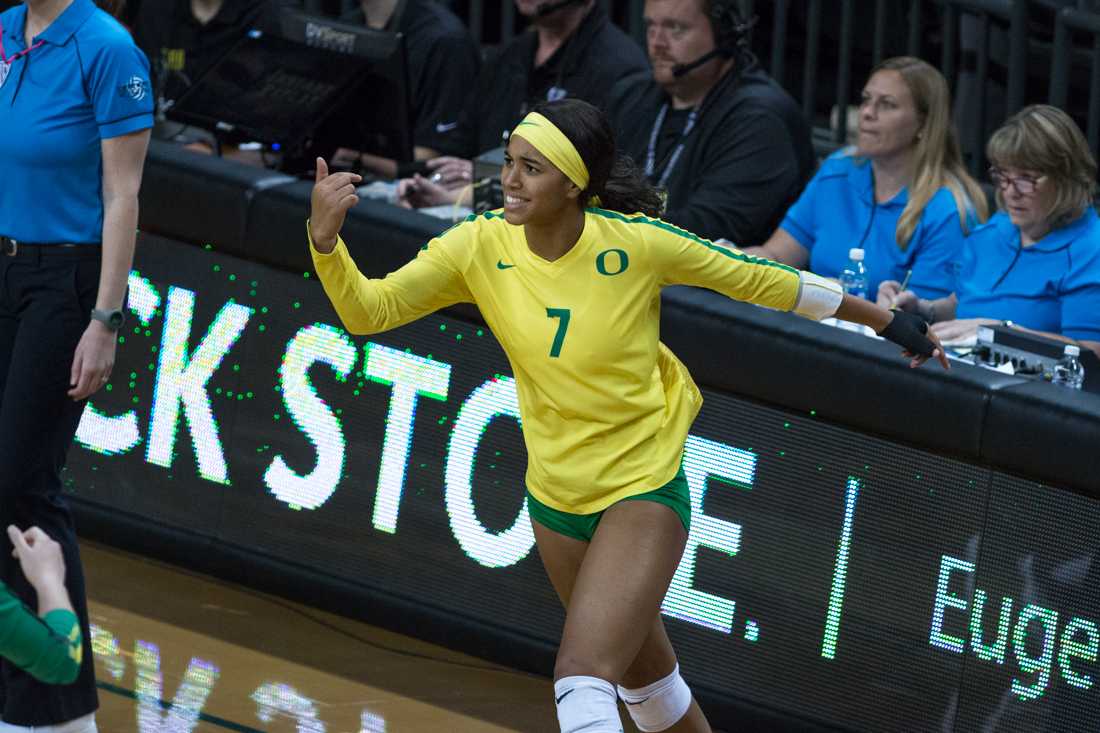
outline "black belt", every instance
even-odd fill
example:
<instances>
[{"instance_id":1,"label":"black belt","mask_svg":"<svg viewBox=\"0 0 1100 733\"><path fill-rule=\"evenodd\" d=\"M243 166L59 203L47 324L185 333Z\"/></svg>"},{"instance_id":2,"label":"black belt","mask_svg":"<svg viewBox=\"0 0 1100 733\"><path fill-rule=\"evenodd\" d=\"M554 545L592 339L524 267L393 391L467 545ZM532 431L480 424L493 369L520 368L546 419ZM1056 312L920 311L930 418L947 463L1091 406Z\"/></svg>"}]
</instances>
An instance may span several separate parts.
<instances>
[{"instance_id":1,"label":"black belt","mask_svg":"<svg viewBox=\"0 0 1100 733\"><path fill-rule=\"evenodd\" d=\"M93 244L49 243L27 242L6 237L0 235L0 255L9 257L32 256L38 257L43 256L98 256L99 246Z\"/></svg>"}]
</instances>

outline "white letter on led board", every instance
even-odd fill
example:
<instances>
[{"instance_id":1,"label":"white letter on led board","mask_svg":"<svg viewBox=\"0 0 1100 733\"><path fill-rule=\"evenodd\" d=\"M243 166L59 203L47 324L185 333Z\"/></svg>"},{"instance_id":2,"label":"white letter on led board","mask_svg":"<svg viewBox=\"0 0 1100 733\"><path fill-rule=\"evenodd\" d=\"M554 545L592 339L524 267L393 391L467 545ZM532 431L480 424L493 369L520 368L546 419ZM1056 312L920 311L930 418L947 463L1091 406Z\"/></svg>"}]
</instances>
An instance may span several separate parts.
<instances>
[{"instance_id":1,"label":"white letter on led board","mask_svg":"<svg viewBox=\"0 0 1100 733\"><path fill-rule=\"evenodd\" d=\"M373 527L391 534L395 532L412 436L417 397L421 394L437 400L446 400L451 369L450 365L370 342L367 346L364 372L371 380L393 386L387 419L373 517Z\"/></svg>"},{"instance_id":2,"label":"white letter on led board","mask_svg":"<svg viewBox=\"0 0 1100 733\"><path fill-rule=\"evenodd\" d=\"M685 550L662 605L662 612L666 615L726 633L731 633L735 601L693 589L697 549L704 546L734 555L740 550L741 525L704 515L703 508L708 476L714 476L750 489L753 482L756 462L756 454L721 443L689 435L685 445L683 466L690 492L692 516L691 527Z\"/></svg>"},{"instance_id":3,"label":"white letter on led board","mask_svg":"<svg viewBox=\"0 0 1100 733\"><path fill-rule=\"evenodd\" d=\"M141 437L138 429L136 412L132 410L118 416L112 417L99 412L89 399L86 405L76 432L77 442L93 451L106 455L119 455L127 453L140 442ZM127 299L128 308L135 313L143 326L148 326L160 304L160 295L148 280L142 277L135 271L131 271L128 280L129 293Z\"/></svg>"},{"instance_id":4,"label":"white letter on led board","mask_svg":"<svg viewBox=\"0 0 1100 733\"><path fill-rule=\"evenodd\" d=\"M948 635L943 630L945 612L946 608L954 608L965 612L968 607L967 599L956 596L948 591L950 575L953 570L958 570L972 574L976 570L973 563L943 555L941 561L934 604L929 643L940 648L958 653L963 653L965 646L965 639Z\"/></svg>"},{"instance_id":5,"label":"white letter on led board","mask_svg":"<svg viewBox=\"0 0 1100 733\"><path fill-rule=\"evenodd\" d=\"M497 534L490 533L478 520L472 498L472 476L480 439L490 422L500 414L520 420L514 380L504 377L498 377L487 381L473 391L463 405L455 421L448 447L445 475L445 500L452 531L460 546L467 555L485 567L498 568L513 565L527 556L534 544L534 537L525 501L513 526Z\"/></svg>"},{"instance_id":6,"label":"white letter on led board","mask_svg":"<svg viewBox=\"0 0 1100 733\"><path fill-rule=\"evenodd\" d=\"M357 355L355 345L338 329L320 323L301 329L290 342L279 370L282 395L288 413L313 446L317 456L315 467L309 474L299 475L288 466L281 455L276 455L264 474L264 481L277 499L295 508L316 509L332 496L343 472L346 445L340 423L326 403L317 395L307 375L312 364L322 362L332 367L341 381L345 381L354 365Z\"/></svg>"},{"instance_id":7,"label":"white letter on led board","mask_svg":"<svg viewBox=\"0 0 1100 733\"><path fill-rule=\"evenodd\" d=\"M229 302L222 307L197 348L188 356L187 343L193 319L194 292L172 286L169 291L158 366L149 440L146 458L148 462L170 468L173 457L181 401L191 434L200 475L207 480L228 484L227 468L206 385L240 335L252 312L249 308Z\"/></svg>"}]
</instances>

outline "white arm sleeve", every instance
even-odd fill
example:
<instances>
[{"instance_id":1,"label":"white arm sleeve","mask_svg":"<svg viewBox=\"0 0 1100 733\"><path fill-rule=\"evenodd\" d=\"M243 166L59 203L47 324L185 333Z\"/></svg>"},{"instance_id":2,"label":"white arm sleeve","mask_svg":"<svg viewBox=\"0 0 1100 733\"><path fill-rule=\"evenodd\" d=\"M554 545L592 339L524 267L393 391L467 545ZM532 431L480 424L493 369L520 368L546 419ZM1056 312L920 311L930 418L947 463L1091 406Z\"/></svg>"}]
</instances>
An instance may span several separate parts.
<instances>
[{"instance_id":1,"label":"white arm sleeve","mask_svg":"<svg viewBox=\"0 0 1100 733\"><path fill-rule=\"evenodd\" d=\"M793 311L799 315L815 320L820 320L834 315L839 307L843 297L843 290L838 283L806 271L800 271L800 279L799 290Z\"/></svg>"}]
</instances>

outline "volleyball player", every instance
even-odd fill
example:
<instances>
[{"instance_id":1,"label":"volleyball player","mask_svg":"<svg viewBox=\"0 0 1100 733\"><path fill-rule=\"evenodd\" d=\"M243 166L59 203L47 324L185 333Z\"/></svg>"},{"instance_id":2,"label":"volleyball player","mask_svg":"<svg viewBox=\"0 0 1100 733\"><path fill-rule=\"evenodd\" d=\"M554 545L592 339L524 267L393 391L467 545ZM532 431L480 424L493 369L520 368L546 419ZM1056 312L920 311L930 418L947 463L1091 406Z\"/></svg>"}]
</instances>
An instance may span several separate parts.
<instances>
[{"instance_id":1,"label":"volleyball player","mask_svg":"<svg viewBox=\"0 0 1100 733\"><path fill-rule=\"evenodd\" d=\"M540 557L567 613L554 673L558 720L563 733L621 731L616 692L642 731L710 731L709 726L682 678L659 614L662 600L685 547L690 518L689 493L681 464L684 443L702 398L687 369L659 340L660 290L675 283L706 287L736 298L818 319L829 316L862 323L905 348L915 366L934 356L947 368L945 355L920 318L842 295L838 284L781 264L718 246L657 219L661 199L624 158L617 158L611 130L601 111L582 101L569 99L543 104L519 123L509 140L502 176L505 208L472 217L431 241L415 260L383 279L368 279L359 272L338 235L347 211L357 203L354 174L329 174L319 158L308 231L315 268L346 329L363 335L395 328L455 302L475 302L512 364L528 457L527 500Z\"/></svg>"}]
</instances>

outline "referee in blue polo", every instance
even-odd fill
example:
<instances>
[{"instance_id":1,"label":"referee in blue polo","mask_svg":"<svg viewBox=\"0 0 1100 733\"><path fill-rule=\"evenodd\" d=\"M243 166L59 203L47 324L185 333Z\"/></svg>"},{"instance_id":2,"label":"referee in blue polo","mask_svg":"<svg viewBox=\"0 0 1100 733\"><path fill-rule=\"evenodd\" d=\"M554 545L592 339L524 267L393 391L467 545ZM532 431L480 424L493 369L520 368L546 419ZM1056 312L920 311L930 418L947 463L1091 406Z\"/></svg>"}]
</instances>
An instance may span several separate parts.
<instances>
[{"instance_id":1,"label":"referee in blue polo","mask_svg":"<svg viewBox=\"0 0 1100 733\"><path fill-rule=\"evenodd\" d=\"M107 382L115 359L117 333L124 320L122 309L135 244L140 180L154 114L148 62L121 24L90 0L28 0L0 14L0 157L4 173L0 189L0 525L37 526L61 544L67 570L66 585L84 634L80 674L73 685L44 685L5 660L0 665L0 732L29 730L86 733L95 731L96 692L83 576L72 518L62 495L60 474L87 398ZM0 579L33 608L36 596L9 550L0 551Z\"/></svg>"}]
</instances>

